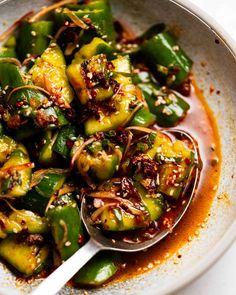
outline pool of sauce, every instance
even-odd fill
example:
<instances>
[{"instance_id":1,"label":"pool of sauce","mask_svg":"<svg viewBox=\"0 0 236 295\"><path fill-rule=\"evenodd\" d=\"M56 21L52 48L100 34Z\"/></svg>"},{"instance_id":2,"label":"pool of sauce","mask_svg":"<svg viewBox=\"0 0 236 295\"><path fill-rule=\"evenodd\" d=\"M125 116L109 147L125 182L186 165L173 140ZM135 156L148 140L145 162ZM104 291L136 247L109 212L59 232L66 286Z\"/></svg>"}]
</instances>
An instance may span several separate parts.
<instances>
[{"instance_id":1,"label":"pool of sauce","mask_svg":"<svg viewBox=\"0 0 236 295\"><path fill-rule=\"evenodd\" d=\"M177 253L177 258L181 260L181 255L178 250L185 244L192 241L193 238L199 235L200 229L204 227L210 215L209 212L216 193L220 175L221 155L220 141L216 121L212 112L206 102L201 90L197 87L196 83L192 80L191 91L191 95L185 99L190 105L190 109L185 119L178 124L176 128L184 130L191 134L196 140L198 144L200 155L203 165L197 189L190 205L184 217L176 227L171 234L157 244L146 251L144 256L143 252L123 254L123 259L124 263L122 268L113 278L111 282L115 282L129 279L136 275L141 274L164 262L169 257Z\"/></svg>"}]
</instances>

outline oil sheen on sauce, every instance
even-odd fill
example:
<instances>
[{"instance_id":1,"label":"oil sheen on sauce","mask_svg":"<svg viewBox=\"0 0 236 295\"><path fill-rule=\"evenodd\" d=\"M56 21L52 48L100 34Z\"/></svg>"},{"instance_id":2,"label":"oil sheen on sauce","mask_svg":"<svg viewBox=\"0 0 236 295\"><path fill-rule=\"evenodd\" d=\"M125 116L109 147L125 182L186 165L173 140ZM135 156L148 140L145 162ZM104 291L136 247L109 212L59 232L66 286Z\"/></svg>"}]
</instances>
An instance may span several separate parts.
<instances>
[{"instance_id":1,"label":"oil sheen on sauce","mask_svg":"<svg viewBox=\"0 0 236 295\"><path fill-rule=\"evenodd\" d=\"M143 252L124 254L124 261L127 262L124 267L111 281L114 282L125 280L149 270L153 267L162 263L169 257L174 254L185 244L191 241L195 236L199 234L199 224L203 224L207 221L212 203L215 196L220 174L221 156L220 141L216 122L213 114L206 102L201 90L197 86L193 80L192 84L191 95L186 100L190 105L190 109L186 118L176 127L190 133L196 140L198 144L201 159L203 164L197 189L189 208L181 221L171 234L157 244L146 251L144 256ZM179 259L182 259L180 254Z\"/></svg>"}]
</instances>

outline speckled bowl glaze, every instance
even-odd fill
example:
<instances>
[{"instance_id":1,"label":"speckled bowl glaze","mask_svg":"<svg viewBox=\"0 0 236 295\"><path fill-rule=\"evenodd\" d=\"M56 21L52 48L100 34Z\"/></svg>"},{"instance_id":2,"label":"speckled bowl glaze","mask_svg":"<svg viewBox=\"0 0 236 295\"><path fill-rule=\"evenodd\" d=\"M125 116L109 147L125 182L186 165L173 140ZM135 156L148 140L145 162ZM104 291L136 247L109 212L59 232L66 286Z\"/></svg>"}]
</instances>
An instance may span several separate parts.
<instances>
[{"instance_id":1,"label":"speckled bowl glaze","mask_svg":"<svg viewBox=\"0 0 236 295\"><path fill-rule=\"evenodd\" d=\"M212 19L186 0L171 1L163 0L128 0L111 0L113 10L116 17L121 18L130 24L138 32L142 32L151 25L161 21L171 26L177 26L181 32L179 42L194 60L194 66L193 70L199 87L203 89L208 102L216 117L219 129L222 147L222 169L220 182L217 194L227 192L229 196L228 202L220 202L216 197L211 209L211 217L206 228L201 231L200 237L182 248L183 257L178 265L174 265L171 257L165 263L149 272L126 281L110 285L106 287L88 291L89 294L118 295L132 294L139 295L143 294L150 295L171 294L188 283L201 274L215 262L224 252L234 239L236 235L236 196L235 192L236 182L232 175L236 175L236 135L235 131L236 105L235 97L236 89L236 47L230 38ZM4 30L3 22L10 24L20 16L31 9L35 10L51 2L47 0L10 0L8 1L0 1L0 31ZM36 284L24 285L17 289L15 285L15 279L10 272L0 265L0 294L16 294L29 293ZM84 294L82 290L75 290L65 287L59 294ZM215 88L220 91L221 95L209 94L209 86L214 83ZM200 66L202 61L208 61L205 67ZM220 41L218 45L215 41L216 38Z\"/></svg>"}]
</instances>

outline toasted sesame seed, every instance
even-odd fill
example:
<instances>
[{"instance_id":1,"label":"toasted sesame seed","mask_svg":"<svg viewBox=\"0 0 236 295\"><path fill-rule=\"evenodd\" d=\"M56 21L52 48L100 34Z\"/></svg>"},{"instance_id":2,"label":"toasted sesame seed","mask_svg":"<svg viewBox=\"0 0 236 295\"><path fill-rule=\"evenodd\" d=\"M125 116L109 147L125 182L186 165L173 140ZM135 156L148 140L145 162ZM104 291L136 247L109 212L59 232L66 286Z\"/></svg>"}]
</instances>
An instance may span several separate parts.
<instances>
[{"instance_id":1,"label":"toasted sesame seed","mask_svg":"<svg viewBox=\"0 0 236 295\"><path fill-rule=\"evenodd\" d=\"M179 46L177 45L175 45L171 48L175 51L178 51L179 50Z\"/></svg>"},{"instance_id":2,"label":"toasted sesame seed","mask_svg":"<svg viewBox=\"0 0 236 295\"><path fill-rule=\"evenodd\" d=\"M34 36L38 35L37 34L35 31L31 31L31 35Z\"/></svg>"},{"instance_id":3,"label":"toasted sesame seed","mask_svg":"<svg viewBox=\"0 0 236 295\"><path fill-rule=\"evenodd\" d=\"M162 113L167 115L168 116L172 114L172 111L166 107L164 107L162 111Z\"/></svg>"},{"instance_id":4,"label":"toasted sesame seed","mask_svg":"<svg viewBox=\"0 0 236 295\"><path fill-rule=\"evenodd\" d=\"M191 242L192 241L192 237L190 235L188 238L188 242Z\"/></svg>"},{"instance_id":5,"label":"toasted sesame seed","mask_svg":"<svg viewBox=\"0 0 236 295\"><path fill-rule=\"evenodd\" d=\"M91 79L93 78L93 74L90 72L88 72L87 75L88 78Z\"/></svg>"},{"instance_id":6,"label":"toasted sesame seed","mask_svg":"<svg viewBox=\"0 0 236 295\"><path fill-rule=\"evenodd\" d=\"M177 101L176 95L174 93L170 93L168 96L168 97L171 101L176 103Z\"/></svg>"},{"instance_id":7,"label":"toasted sesame seed","mask_svg":"<svg viewBox=\"0 0 236 295\"><path fill-rule=\"evenodd\" d=\"M68 240L65 244L66 247L69 247L71 244L70 240L69 242Z\"/></svg>"},{"instance_id":8,"label":"toasted sesame seed","mask_svg":"<svg viewBox=\"0 0 236 295\"><path fill-rule=\"evenodd\" d=\"M213 191L216 191L218 187L218 185L216 185L213 187Z\"/></svg>"},{"instance_id":9,"label":"toasted sesame seed","mask_svg":"<svg viewBox=\"0 0 236 295\"><path fill-rule=\"evenodd\" d=\"M200 233L197 229L194 234L197 238L198 237Z\"/></svg>"},{"instance_id":10,"label":"toasted sesame seed","mask_svg":"<svg viewBox=\"0 0 236 295\"><path fill-rule=\"evenodd\" d=\"M164 257L166 259L170 257L170 253L166 253Z\"/></svg>"},{"instance_id":11,"label":"toasted sesame seed","mask_svg":"<svg viewBox=\"0 0 236 295\"><path fill-rule=\"evenodd\" d=\"M150 269L154 267L153 263L149 263L147 267Z\"/></svg>"}]
</instances>

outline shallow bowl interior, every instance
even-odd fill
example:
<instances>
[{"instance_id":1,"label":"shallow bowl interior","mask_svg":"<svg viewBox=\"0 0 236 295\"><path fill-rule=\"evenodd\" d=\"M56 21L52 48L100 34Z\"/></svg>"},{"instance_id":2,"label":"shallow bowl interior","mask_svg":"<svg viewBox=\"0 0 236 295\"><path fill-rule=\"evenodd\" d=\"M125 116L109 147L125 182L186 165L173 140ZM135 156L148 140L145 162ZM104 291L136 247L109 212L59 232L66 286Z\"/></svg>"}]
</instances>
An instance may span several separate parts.
<instances>
[{"instance_id":1,"label":"shallow bowl interior","mask_svg":"<svg viewBox=\"0 0 236 295\"><path fill-rule=\"evenodd\" d=\"M210 220L207 227L201 233L200 238L193 241L191 246L187 245L181 250L184 254L179 265L174 265L173 259L169 259L162 265L149 272L124 282L113 284L106 287L89 291L89 294L112 294L116 295L133 294L166 294L174 291L188 282L195 277L215 260L231 242L236 232L232 234L235 228L236 206L235 184L236 166L236 135L235 131L236 105L235 97L236 89L236 62L233 54L222 39L207 25L194 15L172 1L158 0L153 1L133 0L111 0L113 10L116 17L129 23L138 33L143 31L151 25L161 21L171 26L177 28L180 33L180 43L194 60L194 72L199 87L204 90L205 96L217 119L221 139L223 160L220 184L217 194L228 192L228 202L221 202L216 197L212 207ZM50 1L44 0L13 0L4 2L0 8L0 31L4 30L3 23L10 24L21 15L30 10L39 8ZM12 289L10 295L16 290L15 279L4 267L0 265L0 286ZM215 89L220 90L220 95L216 95L216 91L210 95L209 90L211 85L214 85ZM24 292L29 292L33 286L24 285L19 289ZM71 294L71 289L65 287L59 294ZM216 38L220 40L219 44L215 43ZM205 68L202 67L202 62L206 62ZM223 36L227 44L227 36ZM75 292L80 295L80 290Z\"/></svg>"}]
</instances>

